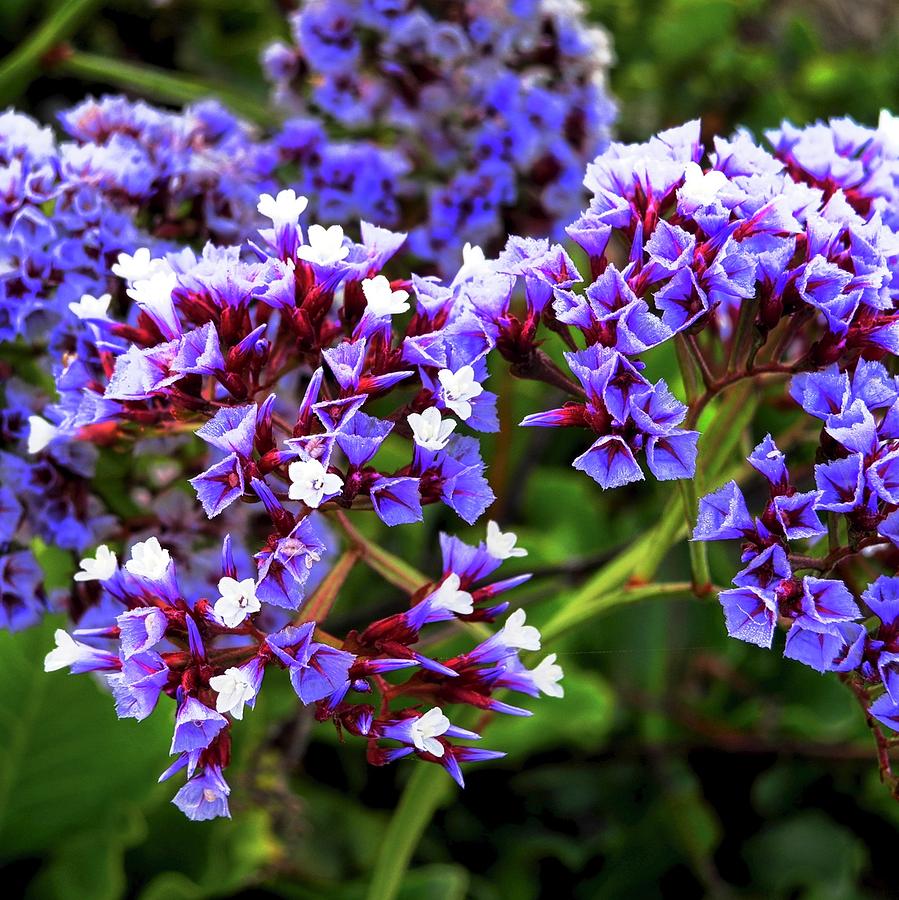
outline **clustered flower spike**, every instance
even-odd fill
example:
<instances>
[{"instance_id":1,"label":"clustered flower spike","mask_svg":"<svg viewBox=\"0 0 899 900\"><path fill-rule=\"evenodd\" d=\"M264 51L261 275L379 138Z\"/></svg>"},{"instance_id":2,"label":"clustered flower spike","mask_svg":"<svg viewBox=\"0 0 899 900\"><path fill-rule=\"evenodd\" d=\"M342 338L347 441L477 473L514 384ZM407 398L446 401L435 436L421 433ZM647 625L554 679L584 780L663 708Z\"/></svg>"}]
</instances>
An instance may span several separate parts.
<instances>
[{"instance_id":1,"label":"clustered flower spike","mask_svg":"<svg viewBox=\"0 0 899 900\"><path fill-rule=\"evenodd\" d=\"M814 470L815 490L799 491L792 481L782 454L768 435L748 460L769 481L769 500L761 516L753 519L740 489L733 481L703 499L693 540L741 540L743 569L733 579L734 588L719 594L729 635L768 648L778 624L789 626L784 654L823 672L854 673L868 694L870 714L893 730L899 729L899 682L895 681L899 647L896 624L899 613L899 577L884 573L860 589L857 578L828 577L863 554L868 565L880 565L894 572L899 536L899 451L899 382L882 363L861 359L851 373L832 365L821 371L796 375L789 391L805 412L823 422ZM825 557L811 557L795 552L794 542L816 541L828 530L821 517L829 519L831 541Z\"/></svg>"},{"instance_id":2,"label":"clustered flower spike","mask_svg":"<svg viewBox=\"0 0 899 900\"><path fill-rule=\"evenodd\" d=\"M595 440L573 463L607 489L644 478L642 463L659 480L691 478L695 469L698 416L707 400L739 378L820 370L831 364L850 365L861 353L873 358L899 350L894 275L899 257L899 239L881 212L897 165L881 133L857 129L858 150L866 164L852 181L817 180L797 165L774 156L742 131L731 139L715 138L713 150L705 161L698 122L691 122L636 145L614 144L588 167L585 183L594 195L589 207L565 230L589 260L589 275L582 274L562 245L526 237L512 237L496 260L472 259L460 295L476 312L515 376L541 379L573 397L561 407L527 416L521 424L532 427L575 427L590 430ZM676 398L665 381L647 379L644 354L669 340L676 340L690 406ZM564 354L573 379L539 346L550 332L558 332L570 350ZM817 126L806 137L817 135L829 127Z\"/></svg>"},{"instance_id":3,"label":"clustered flower spike","mask_svg":"<svg viewBox=\"0 0 899 900\"><path fill-rule=\"evenodd\" d=\"M292 115L274 141L282 162L298 164L301 190L310 196L318 220L344 225L360 218L410 231L410 251L448 273L457 264L459 245L465 240L489 246L509 232L552 233L579 208L584 166L606 145L616 109L606 93L605 74L612 57L606 32L585 22L584 8L577 0L518 0L512 3L454 0L438 3L372 3L367 0L304 0L289 18L293 44L278 42L267 48L262 59L274 88L274 100ZM333 120L346 136L337 141L327 133Z\"/></svg>"},{"instance_id":4,"label":"clustered flower spike","mask_svg":"<svg viewBox=\"0 0 899 900\"><path fill-rule=\"evenodd\" d=\"M13 110L0 114L0 422L0 588L4 600L0 626L18 628L35 623L47 606L41 571L32 553L34 540L79 553L119 526L90 487L99 455L93 445L106 443L102 425L86 434L75 414L86 386L105 381L109 354L120 353L123 339L111 333L111 319L132 304L114 273L118 269L148 283L133 298L138 307L152 303L166 276L147 271L152 256L159 256L201 236L228 239L245 236L257 219L258 194L267 186L274 158L247 128L215 102L203 102L175 114L115 97L89 99L59 116L65 139ZM6 361L5 346L17 340L26 343L38 369L54 376L59 397L54 399L19 378L21 356ZM172 502L161 496L154 508L161 522ZM92 602L90 589L80 589L73 607Z\"/></svg>"},{"instance_id":5,"label":"clustered flower spike","mask_svg":"<svg viewBox=\"0 0 899 900\"><path fill-rule=\"evenodd\" d=\"M277 531L258 557L262 596L279 591L284 605L294 605L284 573L300 588L308 571L293 549L312 510L367 507L390 526L421 520L423 505L442 501L471 524L493 500L475 438L456 429L460 423L473 432L496 431L496 396L483 386L488 376L486 358L495 344L477 317L456 301L457 291L423 278L391 282L380 271L406 238L362 222L362 243L351 242L338 226L301 228L298 217L304 200L287 191L260 200L275 225L244 248L207 245L198 257L189 249L160 256L122 257L117 266L138 309L133 325L107 318L95 325L103 345L101 367L67 406L62 426L69 431L99 430L121 438L149 427L163 433L180 431L185 420L197 422L196 433L214 454L210 465L190 480L208 517L213 519L239 500L264 506ZM377 462L378 451L387 438L409 448L405 464L385 471ZM378 416L368 412L377 401Z\"/></svg>"},{"instance_id":6,"label":"clustered flower spike","mask_svg":"<svg viewBox=\"0 0 899 900\"><path fill-rule=\"evenodd\" d=\"M264 578L243 577L235 564L230 536L223 542L217 598L189 595L182 587L172 555L155 537L135 545L121 568L115 553L104 544L82 562L77 581L98 581L105 597L88 627L56 631L56 647L46 655L45 669L105 674L119 718L147 719L164 696L174 701L173 762L159 778L165 780L183 771L187 779L172 800L193 821L229 815L230 788L223 774L230 760L231 727L254 707L267 671L284 669L301 703L314 707L317 721L331 721L338 732L366 740L368 761L380 766L408 756L441 765L462 786L461 763L499 758L505 754L460 743L480 740L478 733L453 725L442 709L450 704L527 717L531 712L494 697L499 690L560 698L562 671L551 654L532 670L519 659L520 650L540 650L540 636L520 608L507 616L501 629L467 652L441 662L414 649L427 625L449 621L489 622L506 613L509 604L496 597L531 577L524 574L498 582L487 581L507 557L524 554L512 534L504 534L492 523L487 542L474 546L442 534L443 574L412 597L410 609L349 632L342 641L324 633L301 612L292 619L277 608L283 598L262 592ZM317 540L311 529L304 534L307 549Z\"/></svg>"}]
</instances>

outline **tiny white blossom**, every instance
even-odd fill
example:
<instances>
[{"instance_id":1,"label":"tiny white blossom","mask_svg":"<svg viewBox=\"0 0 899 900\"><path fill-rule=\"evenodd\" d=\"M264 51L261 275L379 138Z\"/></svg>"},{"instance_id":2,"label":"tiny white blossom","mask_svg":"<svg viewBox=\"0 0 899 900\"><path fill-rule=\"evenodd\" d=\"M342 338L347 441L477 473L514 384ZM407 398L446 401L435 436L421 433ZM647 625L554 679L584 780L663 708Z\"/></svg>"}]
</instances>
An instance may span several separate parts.
<instances>
[{"instance_id":1,"label":"tiny white blossom","mask_svg":"<svg viewBox=\"0 0 899 900\"><path fill-rule=\"evenodd\" d=\"M131 286L126 289L126 294L140 306L153 308L161 303L166 304L171 302L171 295L177 284L177 277L173 270L166 267L152 272L148 277L131 282Z\"/></svg>"},{"instance_id":2,"label":"tiny white blossom","mask_svg":"<svg viewBox=\"0 0 899 900\"><path fill-rule=\"evenodd\" d=\"M524 548L516 547L517 535L512 532L503 533L495 521L491 520L487 524L486 546L488 554L497 559L503 560L513 557L523 557L528 555L528 551Z\"/></svg>"},{"instance_id":3,"label":"tiny white blossom","mask_svg":"<svg viewBox=\"0 0 899 900\"><path fill-rule=\"evenodd\" d=\"M413 433L413 438L416 444L426 450L438 451L445 448L457 423L451 419L443 419L439 410L435 407L430 407L420 414L410 413L407 418L408 423Z\"/></svg>"},{"instance_id":4,"label":"tiny white blossom","mask_svg":"<svg viewBox=\"0 0 899 900\"><path fill-rule=\"evenodd\" d=\"M349 247L343 245L344 234L341 226L333 225L326 229L318 224L309 225L307 236L308 244L302 245L297 249L297 257L308 262L324 266L331 265L344 259L349 253Z\"/></svg>"},{"instance_id":5,"label":"tiny white blossom","mask_svg":"<svg viewBox=\"0 0 899 900\"><path fill-rule=\"evenodd\" d=\"M373 278L366 278L361 283L362 291L366 299L368 310L374 315L380 317L390 316L406 312L410 307L408 302L409 294L406 290L393 290L389 281L385 276L379 275Z\"/></svg>"},{"instance_id":6,"label":"tiny white blossom","mask_svg":"<svg viewBox=\"0 0 899 900\"><path fill-rule=\"evenodd\" d=\"M469 401L480 395L483 391L483 386L475 380L473 367L465 364L455 372L444 368L437 373L442 389L443 398L446 406L464 421L471 417L472 409Z\"/></svg>"},{"instance_id":7,"label":"tiny white blossom","mask_svg":"<svg viewBox=\"0 0 899 900\"><path fill-rule=\"evenodd\" d=\"M212 689L217 692L216 703L216 711L222 714L229 713L237 720L242 719L245 704L253 699L256 694L254 686L241 669L236 667L227 668L224 674L211 677L209 683Z\"/></svg>"},{"instance_id":8,"label":"tiny white blossom","mask_svg":"<svg viewBox=\"0 0 899 900\"><path fill-rule=\"evenodd\" d=\"M117 262L111 266L112 273L130 283L149 278L154 271L167 264L161 259L153 259L150 251L146 246L135 250L134 254L120 253L117 258Z\"/></svg>"},{"instance_id":9,"label":"tiny white blossom","mask_svg":"<svg viewBox=\"0 0 899 900\"><path fill-rule=\"evenodd\" d=\"M29 432L27 440L27 447L28 453L33 454L39 453L47 447L54 439L58 432L58 428L38 415L32 415L28 417L29 427Z\"/></svg>"},{"instance_id":10,"label":"tiny white blossom","mask_svg":"<svg viewBox=\"0 0 899 900\"><path fill-rule=\"evenodd\" d=\"M564 675L562 668L556 662L557 655L553 653L544 658L531 672L532 681L537 689L547 696L560 698L564 696L564 688L558 683Z\"/></svg>"},{"instance_id":11,"label":"tiny white blossom","mask_svg":"<svg viewBox=\"0 0 899 900\"><path fill-rule=\"evenodd\" d=\"M116 571L118 562L116 554L105 544L101 544L97 548L94 558L89 557L83 558L80 562L81 571L76 572L73 577L76 582L97 581L105 581L111 578Z\"/></svg>"},{"instance_id":12,"label":"tiny white blossom","mask_svg":"<svg viewBox=\"0 0 899 900\"><path fill-rule=\"evenodd\" d=\"M541 646L539 629L525 624L526 616L525 611L519 608L508 617L499 635L503 643L509 648L525 650L539 650Z\"/></svg>"},{"instance_id":13,"label":"tiny white blossom","mask_svg":"<svg viewBox=\"0 0 899 900\"><path fill-rule=\"evenodd\" d=\"M413 745L420 751L429 753L436 757L443 757L445 750L444 746L436 738L445 733L450 726L450 721L443 713L439 707L434 707L412 723L410 729Z\"/></svg>"},{"instance_id":14,"label":"tiny white blossom","mask_svg":"<svg viewBox=\"0 0 899 900\"><path fill-rule=\"evenodd\" d=\"M94 650L71 637L64 629L56 629L54 635L56 647L47 654L44 661L44 672L56 671L72 665L84 657L86 651Z\"/></svg>"},{"instance_id":15,"label":"tiny white blossom","mask_svg":"<svg viewBox=\"0 0 899 900\"><path fill-rule=\"evenodd\" d=\"M462 249L463 263L453 280L452 285L454 286L470 279L490 274L493 272L492 264L487 260L481 247L466 241Z\"/></svg>"},{"instance_id":16,"label":"tiny white blossom","mask_svg":"<svg viewBox=\"0 0 899 900\"><path fill-rule=\"evenodd\" d=\"M342 490L343 482L339 475L333 473L329 473L322 463L316 459L294 461L288 468L288 472L291 482L288 495L290 499L301 501L311 508L317 508L322 502L325 495L333 495Z\"/></svg>"},{"instance_id":17,"label":"tiny white blossom","mask_svg":"<svg viewBox=\"0 0 899 900\"><path fill-rule=\"evenodd\" d=\"M471 594L460 589L460 577L455 573L451 573L435 592L431 594L428 599L433 609L444 609L462 615L472 614L473 610L473 598Z\"/></svg>"},{"instance_id":18,"label":"tiny white blossom","mask_svg":"<svg viewBox=\"0 0 899 900\"><path fill-rule=\"evenodd\" d=\"M68 305L69 310L80 319L106 319L111 300L111 296L108 292L97 297L85 293L78 302L70 302Z\"/></svg>"},{"instance_id":19,"label":"tiny white blossom","mask_svg":"<svg viewBox=\"0 0 899 900\"><path fill-rule=\"evenodd\" d=\"M218 585L220 596L213 606L214 613L223 623L227 628L234 628L241 624L247 616L260 610L262 605L256 596L256 584L253 578L248 578L240 581L226 575L219 580Z\"/></svg>"},{"instance_id":20,"label":"tiny white blossom","mask_svg":"<svg viewBox=\"0 0 899 900\"><path fill-rule=\"evenodd\" d=\"M282 227L296 224L300 216L308 206L308 199L303 195L298 196L293 189L286 189L279 192L276 197L266 193L261 194L257 207L260 214L271 220L275 229Z\"/></svg>"},{"instance_id":21,"label":"tiny white blossom","mask_svg":"<svg viewBox=\"0 0 899 900\"><path fill-rule=\"evenodd\" d=\"M700 206L707 206L714 202L723 188L728 184L728 177L722 172L714 169L704 173L699 165L692 161L686 164L684 185L679 189L679 196L684 199Z\"/></svg>"},{"instance_id":22,"label":"tiny white blossom","mask_svg":"<svg viewBox=\"0 0 899 900\"><path fill-rule=\"evenodd\" d=\"M157 538L154 536L143 542L136 543L131 550L131 559L125 563L125 568L133 575L143 577L153 581L158 581L164 577L171 562L171 558L168 550L161 547Z\"/></svg>"}]
</instances>

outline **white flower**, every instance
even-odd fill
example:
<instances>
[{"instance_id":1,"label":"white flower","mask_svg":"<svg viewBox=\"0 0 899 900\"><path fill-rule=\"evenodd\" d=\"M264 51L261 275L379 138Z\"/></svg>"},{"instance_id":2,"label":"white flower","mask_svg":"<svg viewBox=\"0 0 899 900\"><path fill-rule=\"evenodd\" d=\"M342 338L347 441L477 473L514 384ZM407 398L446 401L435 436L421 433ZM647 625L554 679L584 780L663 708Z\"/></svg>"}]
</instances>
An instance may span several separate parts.
<instances>
[{"instance_id":1,"label":"white flower","mask_svg":"<svg viewBox=\"0 0 899 900\"><path fill-rule=\"evenodd\" d=\"M256 693L254 686L240 668L230 667L221 675L214 676L209 679L209 683L213 690L217 692L216 703L216 711L221 714L230 713L234 718L239 720L243 718L244 705L255 697Z\"/></svg>"},{"instance_id":2,"label":"white flower","mask_svg":"<svg viewBox=\"0 0 899 900\"><path fill-rule=\"evenodd\" d=\"M154 271L166 266L164 260L152 258L150 249L144 247L136 249L133 255L125 253L120 253L117 258L117 262L111 266L112 273L130 283L149 278Z\"/></svg>"},{"instance_id":3,"label":"white flower","mask_svg":"<svg viewBox=\"0 0 899 900\"><path fill-rule=\"evenodd\" d=\"M307 237L308 244L300 246L297 250L297 258L323 266L331 265L344 259L349 253L349 248L343 245L344 234L341 226L333 225L326 229L318 224L309 225Z\"/></svg>"},{"instance_id":4,"label":"white flower","mask_svg":"<svg viewBox=\"0 0 899 900\"><path fill-rule=\"evenodd\" d=\"M95 581L106 581L114 575L118 563L116 554L104 544L100 544L97 548L94 558L86 557L80 561L81 571L76 572L73 577L78 582Z\"/></svg>"},{"instance_id":5,"label":"white flower","mask_svg":"<svg viewBox=\"0 0 899 900\"><path fill-rule=\"evenodd\" d=\"M541 646L540 634L537 628L525 624L526 616L525 611L519 608L509 616L499 634L500 639L505 646L512 649L531 650L539 650Z\"/></svg>"},{"instance_id":6,"label":"white flower","mask_svg":"<svg viewBox=\"0 0 899 900\"><path fill-rule=\"evenodd\" d=\"M152 581L158 581L164 577L171 562L171 558L168 550L161 547L157 538L154 536L143 542L136 543L131 550L131 559L125 563L125 568L133 575L145 578Z\"/></svg>"},{"instance_id":7,"label":"white flower","mask_svg":"<svg viewBox=\"0 0 899 900\"><path fill-rule=\"evenodd\" d=\"M432 609L444 609L462 615L471 614L473 610L473 598L471 594L460 589L460 577L455 573L451 573L435 592L431 594L428 599Z\"/></svg>"},{"instance_id":8,"label":"white flower","mask_svg":"<svg viewBox=\"0 0 899 900\"><path fill-rule=\"evenodd\" d=\"M276 197L266 193L261 194L257 207L260 214L272 220L273 228L278 229L284 226L296 225L300 216L308 206L308 199L304 196L298 196L293 189L286 189L279 192Z\"/></svg>"},{"instance_id":9,"label":"white flower","mask_svg":"<svg viewBox=\"0 0 899 900\"><path fill-rule=\"evenodd\" d=\"M493 270L492 264L487 260L481 247L466 242L462 249L463 262L461 267L453 279L452 286L455 286L467 280L485 275L492 274Z\"/></svg>"},{"instance_id":10,"label":"white flower","mask_svg":"<svg viewBox=\"0 0 899 900\"><path fill-rule=\"evenodd\" d=\"M47 447L54 439L58 433L58 428L38 415L31 415L28 419L30 428L27 440L27 447L28 453L33 454L39 453Z\"/></svg>"},{"instance_id":11,"label":"white flower","mask_svg":"<svg viewBox=\"0 0 899 900\"><path fill-rule=\"evenodd\" d=\"M111 300L111 296L108 292L98 297L95 297L89 294L84 294L79 301L68 303L69 310L80 319L106 319Z\"/></svg>"},{"instance_id":12,"label":"white flower","mask_svg":"<svg viewBox=\"0 0 899 900\"><path fill-rule=\"evenodd\" d=\"M556 662L557 655L553 653L544 658L531 672L532 681L536 688L547 696L560 698L564 696L564 688L558 684L564 674L562 668Z\"/></svg>"},{"instance_id":13,"label":"white flower","mask_svg":"<svg viewBox=\"0 0 899 900\"><path fill-rule=\"evenodd\" d=\"M161 304L166 305L171 304L171 293L177 285L177 277L173 270L166 267L152 272L148 277L131 282L131 286L126 290L126 294L140 306L153 308Z\"/></svg>"},{"instance_id":14,"label":"white flower","mask_svg":"<svg viewBox=\"0 0 899 900\"><path fill-rule=\"evenodd\" d=\"M512 532L503 533L495 521L491 520L487 524L486 547L488 554L496 559L503 560L513 557L523 557L528 555L528 551L524 548L516 547L517 535Z\"/></svg>"},{"instance_id":15,"label":"white flower","mask_svg":"<svg viewBox=\"0 0 899 900\"><path fill-rule=\"evenodd\" d=\"M311 508L317 508L321 503L325 495L334 495L342 490L343 482L339 475L329 472L317 458L292 462L288 468L288 472L291 482L288 495L290 499L301 501Z\"/></svg>"},{"instance_id":16,"label":"white flower","mask_svg":"<svg viewBox=\"0 0 899 900\"><path fill-rule=\"evenodd\" d=\"M253 578L248 578L240 581L226 575L218 581L218 588L220 595L213 608L214 613L223 623L227 628L235 628L242 623L247 616L260 610L262 605L256 596L256 584Z\"/></svg>"},{"instance_id":17,"label":"white flower","mask_svg":"<svg viewBox=\"0 0 899 900\"><path fill-rule=\"evenodd\" d=\"M407 418L408 423L413 433L413 438L416 444L426 450L438 451L444 449L457 423L451 419L443 420L439 410L435 407L430 407L420 414L410 413Z\"/></svg>"},{"instance_id":18,"label":"white flower","mask_svg":"<svg viewBox=\"0 0 899 900\"><path fill-rule=\"evenodd\" d=\"M686 164L684 185L679 189L679 196L683 199L700 206L708 206L714 202L723 188L729 183L726 175L722 172L714 169L704 173L699 165L694 162L690 162Z\"/></svg>"},{"instance_id":19,"label":"white flower","mask_svg":"<svg viewBox=\"0 0 899 900\"><path fill-rule=\"evenodd\" d=\"M445 369L439 371L438 376L442 389L443 398L446 406L464 421L471 417L472 409L469 401L480 395L483 391L483 386L475 380L473 367L465 364L455 372Z\"/></svg>"},{"instance_id":20,"label":"white flower","mask_svg":"<svg viewBox=\"0 0 899 900\"><path fill-rule=\"evenodd\" d=\"M57 629L54 634L56 644L56 648L47 654L44 661L44 672L56 671L72 665L84 657L85 651L94 652L92 648L74 639L64 629Z\"/></svg>"},{"instance_id":21,"label":"white flower","mask_svg":"<svg viewBox=\"0 0 899 900\"><path fill-rule=\"evenodd\" d=\"M891 156L899 155L899 116L895 116L885 109L880 110L876 135L879 139L884 151Z\"/></svg>"},{"instance_id":22,"label":"white flower","mask_svg":"<svg viewBox=\"0 0 899 900\"><path fill-rule=\"evenodd\" d=\"M410 725L410 733L413 744L419 751L426 752L437 757L443 757L445 750L444 746L436 738L446 732L450 726L450 721L443 713L439 707L435 707L422 715Z\"/></svg>"},{"instance_id":23,"label":"white flower","mask_svg":"<svg viewBox=\"0 0 899 900\"><path fill-rule=\"evenodd\" d=\"M374 315L378 317L390 316L406 312L410 307L408 302L409 294L407 290L392 290L389 280L384 275L379 275L374 278L366 278L361 283L362 290L367 302L367 308Z\"/></svg>"}]
</instances>

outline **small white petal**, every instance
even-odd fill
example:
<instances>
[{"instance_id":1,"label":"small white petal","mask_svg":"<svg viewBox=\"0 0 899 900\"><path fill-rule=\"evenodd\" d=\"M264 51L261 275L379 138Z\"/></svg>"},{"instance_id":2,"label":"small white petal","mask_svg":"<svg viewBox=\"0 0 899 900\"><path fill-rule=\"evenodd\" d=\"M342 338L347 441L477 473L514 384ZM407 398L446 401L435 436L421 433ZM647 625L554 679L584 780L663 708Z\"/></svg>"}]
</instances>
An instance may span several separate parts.
<instances>
[{"instance_id":1,"label":"small white petal","mask_svg":"<svg viewBox=\"0 0 899 900\"><path fill-rule=\"evenodd\" d=\"M118 566L117 555L104 544L98 546L94 558L86 557L80 561L81 571L76 572L73 577L75 581L82 582L97 580L106 581L114 575Z\"/></svg>"},{"instance_id":2,"label":"small white petal","mask_svg":"<svg viewBox=\"0 0 899 900\"><path fill-rule=\"evenodd\" d=\"M528 551L523 548L516 547L517 535L512 532L503 533L495 521L489 520L487 526L486 547L489 554L497 559L503 560L513 557L522 557L527 556Z\"/></svg>"},{"instance_id":3,"label":"small white petal","mask_svg":"<svg viewBox=\"0 0 899 900\"><path fill-rule=\"evenodd\" d=\"M152 581L158 581L164 577L171 562L171 558L168 550L161 547L156 537L151 537L147 541L135 543L131 551L131 559L125 563L125 568L133 575L146 578Z\"/></svg>"},{"instance_id":4,"label":"small white petal","mask_svg":"<svg viewBox=\"0 0 899 900\"><path fill-rule=\"evenodd\" d=\"M33 415L28 418L30 428L27 440L27 449L30 454L35 454L44 450L54 439L58 433L58 428L39 416Z\"/></svg>"}]
</instances>

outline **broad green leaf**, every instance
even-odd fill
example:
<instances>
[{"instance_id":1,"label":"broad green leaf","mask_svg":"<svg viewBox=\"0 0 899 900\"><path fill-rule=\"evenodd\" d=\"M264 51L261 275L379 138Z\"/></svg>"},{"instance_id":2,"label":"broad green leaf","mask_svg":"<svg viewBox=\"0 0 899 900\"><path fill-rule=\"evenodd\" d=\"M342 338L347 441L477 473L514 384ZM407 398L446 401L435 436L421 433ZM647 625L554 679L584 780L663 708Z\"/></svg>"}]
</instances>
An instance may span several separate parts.
<instances>
[{"instance_id":1,"label":"broad green leaf","mask_svg":"<svg viewBox=\"0 0 899 900\"><path fill-rule=\"evenodd\" d=\"M0 745L0 858L8 859L44 851L89 822L93 828L117 821L122 812L145 801L155 785L157 774L167 765L171 720L161 711L143 723L116 718L111 696L89 676L43 672L43 658L53 646L53 631L60 623L49 618L43 625L17 634L0 633L0 726L5 737Z\"/></svg>"}]
</instances>

